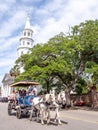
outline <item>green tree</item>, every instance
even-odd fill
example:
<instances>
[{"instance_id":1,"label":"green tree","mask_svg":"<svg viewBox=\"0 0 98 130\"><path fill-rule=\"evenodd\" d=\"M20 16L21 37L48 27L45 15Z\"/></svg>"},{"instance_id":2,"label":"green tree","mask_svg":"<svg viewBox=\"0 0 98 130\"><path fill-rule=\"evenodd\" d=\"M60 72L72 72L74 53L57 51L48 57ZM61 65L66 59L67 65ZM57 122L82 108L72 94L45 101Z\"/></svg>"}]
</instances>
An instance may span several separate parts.
<instances>
[{"instance_id":1,"label":"green tree","mask_svg":"<svg viewBox=\"0 0 98 130\"><path fill-rule=\"evenodd\" d=\"M17 65L16 65L12 68L11 69L9 72L11 76L13 76L18 77L16 76L20 75L20 73L19 69Z\"/></svg>"},{"instance_id":2,"label":"green tree","mask_svg":"<svg viewBox=\"0 0 98 130\"><path fill-rule=\"evenodd\" d=\"M24 79L28 79L35 80L39 81L48 92L52 87L57 86L55 87L62 86L59 88L64 88L70 96L70 92L77 83L81 86L81 83L78 83L78 79L83 78L84 73L88 74L92 74L91 78L93 82L96 82L98 75L98 26L98 20L94 21L90 20L80 24L75 26L73 26L69 36L65 36L65 35L61 33L58 35L50 39L47 43L43 44L38 44L33 47L31 51L31 54L26 57L23 58L23 57L18 60L17 64L21 63L24 67L25 72L20 75L20 76L15 79L17 80Z\"/></svg>"}]
</instances>

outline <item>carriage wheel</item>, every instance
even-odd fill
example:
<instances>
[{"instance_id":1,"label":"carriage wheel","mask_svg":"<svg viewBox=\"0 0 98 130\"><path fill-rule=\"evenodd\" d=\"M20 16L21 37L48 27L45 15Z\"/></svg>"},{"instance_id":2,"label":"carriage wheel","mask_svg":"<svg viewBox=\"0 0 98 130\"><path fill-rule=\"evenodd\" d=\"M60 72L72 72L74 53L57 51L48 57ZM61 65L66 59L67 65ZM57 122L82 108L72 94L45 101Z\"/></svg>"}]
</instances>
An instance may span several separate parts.
<instances>
[{"instance_id":1,"label":"carriage wheel","mask_svg":"<svg viewBox=\"0 0 98 130\"><path fill-rule=\"evenodd\" d=\"M10 102L8 105L8 115L11 115L12 113L12 106Z\"/></svg>"},{"instance_id":2,"label":"carriage wheel","mask_svg":"<svg viewBox=\"0 0 98 130\"><path fill-rule=\"evenodd\" d=\"M18 108L16 112L16 115L19 120L21 117L21 108Z\"/></svg>"}]
</instances>

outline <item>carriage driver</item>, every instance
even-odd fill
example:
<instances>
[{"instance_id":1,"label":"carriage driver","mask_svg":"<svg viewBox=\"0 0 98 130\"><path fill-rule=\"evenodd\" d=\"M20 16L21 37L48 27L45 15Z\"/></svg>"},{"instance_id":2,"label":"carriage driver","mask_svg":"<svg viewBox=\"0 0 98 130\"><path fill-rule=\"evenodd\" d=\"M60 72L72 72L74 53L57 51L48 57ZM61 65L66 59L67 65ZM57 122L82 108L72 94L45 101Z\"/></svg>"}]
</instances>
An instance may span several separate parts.
<instances>
[{"instance_id":1,"label":"carriage driver","mask_svg":"<svg viewBox=\"0 0 98 130\"><path fill-rule=\"evenodd\" d=\"M28 92L29 95L32 95L37 96L37 90L35 86L30 85Z\"/></svg>"}]
</instances>

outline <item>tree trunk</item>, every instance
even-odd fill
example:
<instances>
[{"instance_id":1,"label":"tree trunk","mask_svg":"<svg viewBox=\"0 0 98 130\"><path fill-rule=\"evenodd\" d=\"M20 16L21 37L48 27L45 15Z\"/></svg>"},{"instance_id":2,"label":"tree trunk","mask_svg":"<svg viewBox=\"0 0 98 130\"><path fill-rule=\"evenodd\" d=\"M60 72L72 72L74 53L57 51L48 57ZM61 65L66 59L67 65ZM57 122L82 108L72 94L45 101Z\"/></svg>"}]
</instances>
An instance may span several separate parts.
<instances>
[{"instance_id":1,"label":"tree trunk","mask_svg":"<svg viewBox=\"0 0 98 130\"><path fill-rule=\"evenodd\" d=\"M92 104L92 108L98 108L98 99L96 90L96 86L92 86L91 88L91 92Z\"/></svg>"},{"instance_id":2,"label":"tree trunk","mask_svg":"<svg viewBox=\"0 0 98 130\"><path fill-rule=\"evenodd\" d=\"M70 108L69 107L71 106L71 102L70 93L69 91L65 91L66 95L66 107Z\"/></svg>"}]
</instances>

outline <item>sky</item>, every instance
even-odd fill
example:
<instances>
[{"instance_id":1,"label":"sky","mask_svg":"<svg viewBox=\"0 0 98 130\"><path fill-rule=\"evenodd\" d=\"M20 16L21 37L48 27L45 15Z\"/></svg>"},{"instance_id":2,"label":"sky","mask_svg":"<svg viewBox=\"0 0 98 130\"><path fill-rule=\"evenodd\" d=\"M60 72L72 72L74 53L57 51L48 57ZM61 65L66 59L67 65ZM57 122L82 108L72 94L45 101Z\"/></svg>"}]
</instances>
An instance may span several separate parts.
<instances>
[{"instance_id":1,"label":"sky","mask_svg":"<svg viewBox=\"0 0 98 130\"><path fill-rule=\"evenodd\" d=\"M39 43L44 43L48 41L49 39L58 34L61 32L66 33L68 33L69 27L80 24L81 22L85 22L85 20L93 20L98 19L98 0L0 0L0 86L4 77L5 73L9 73L10 69L14 66L15 61L17 58L17 49L19 45L19 39L21 36L22 30L24 29L27 16L28 12L30 17L30 22L32 26L33 32L33 36L34 44Z\"/></svg>"}]
</instances>

